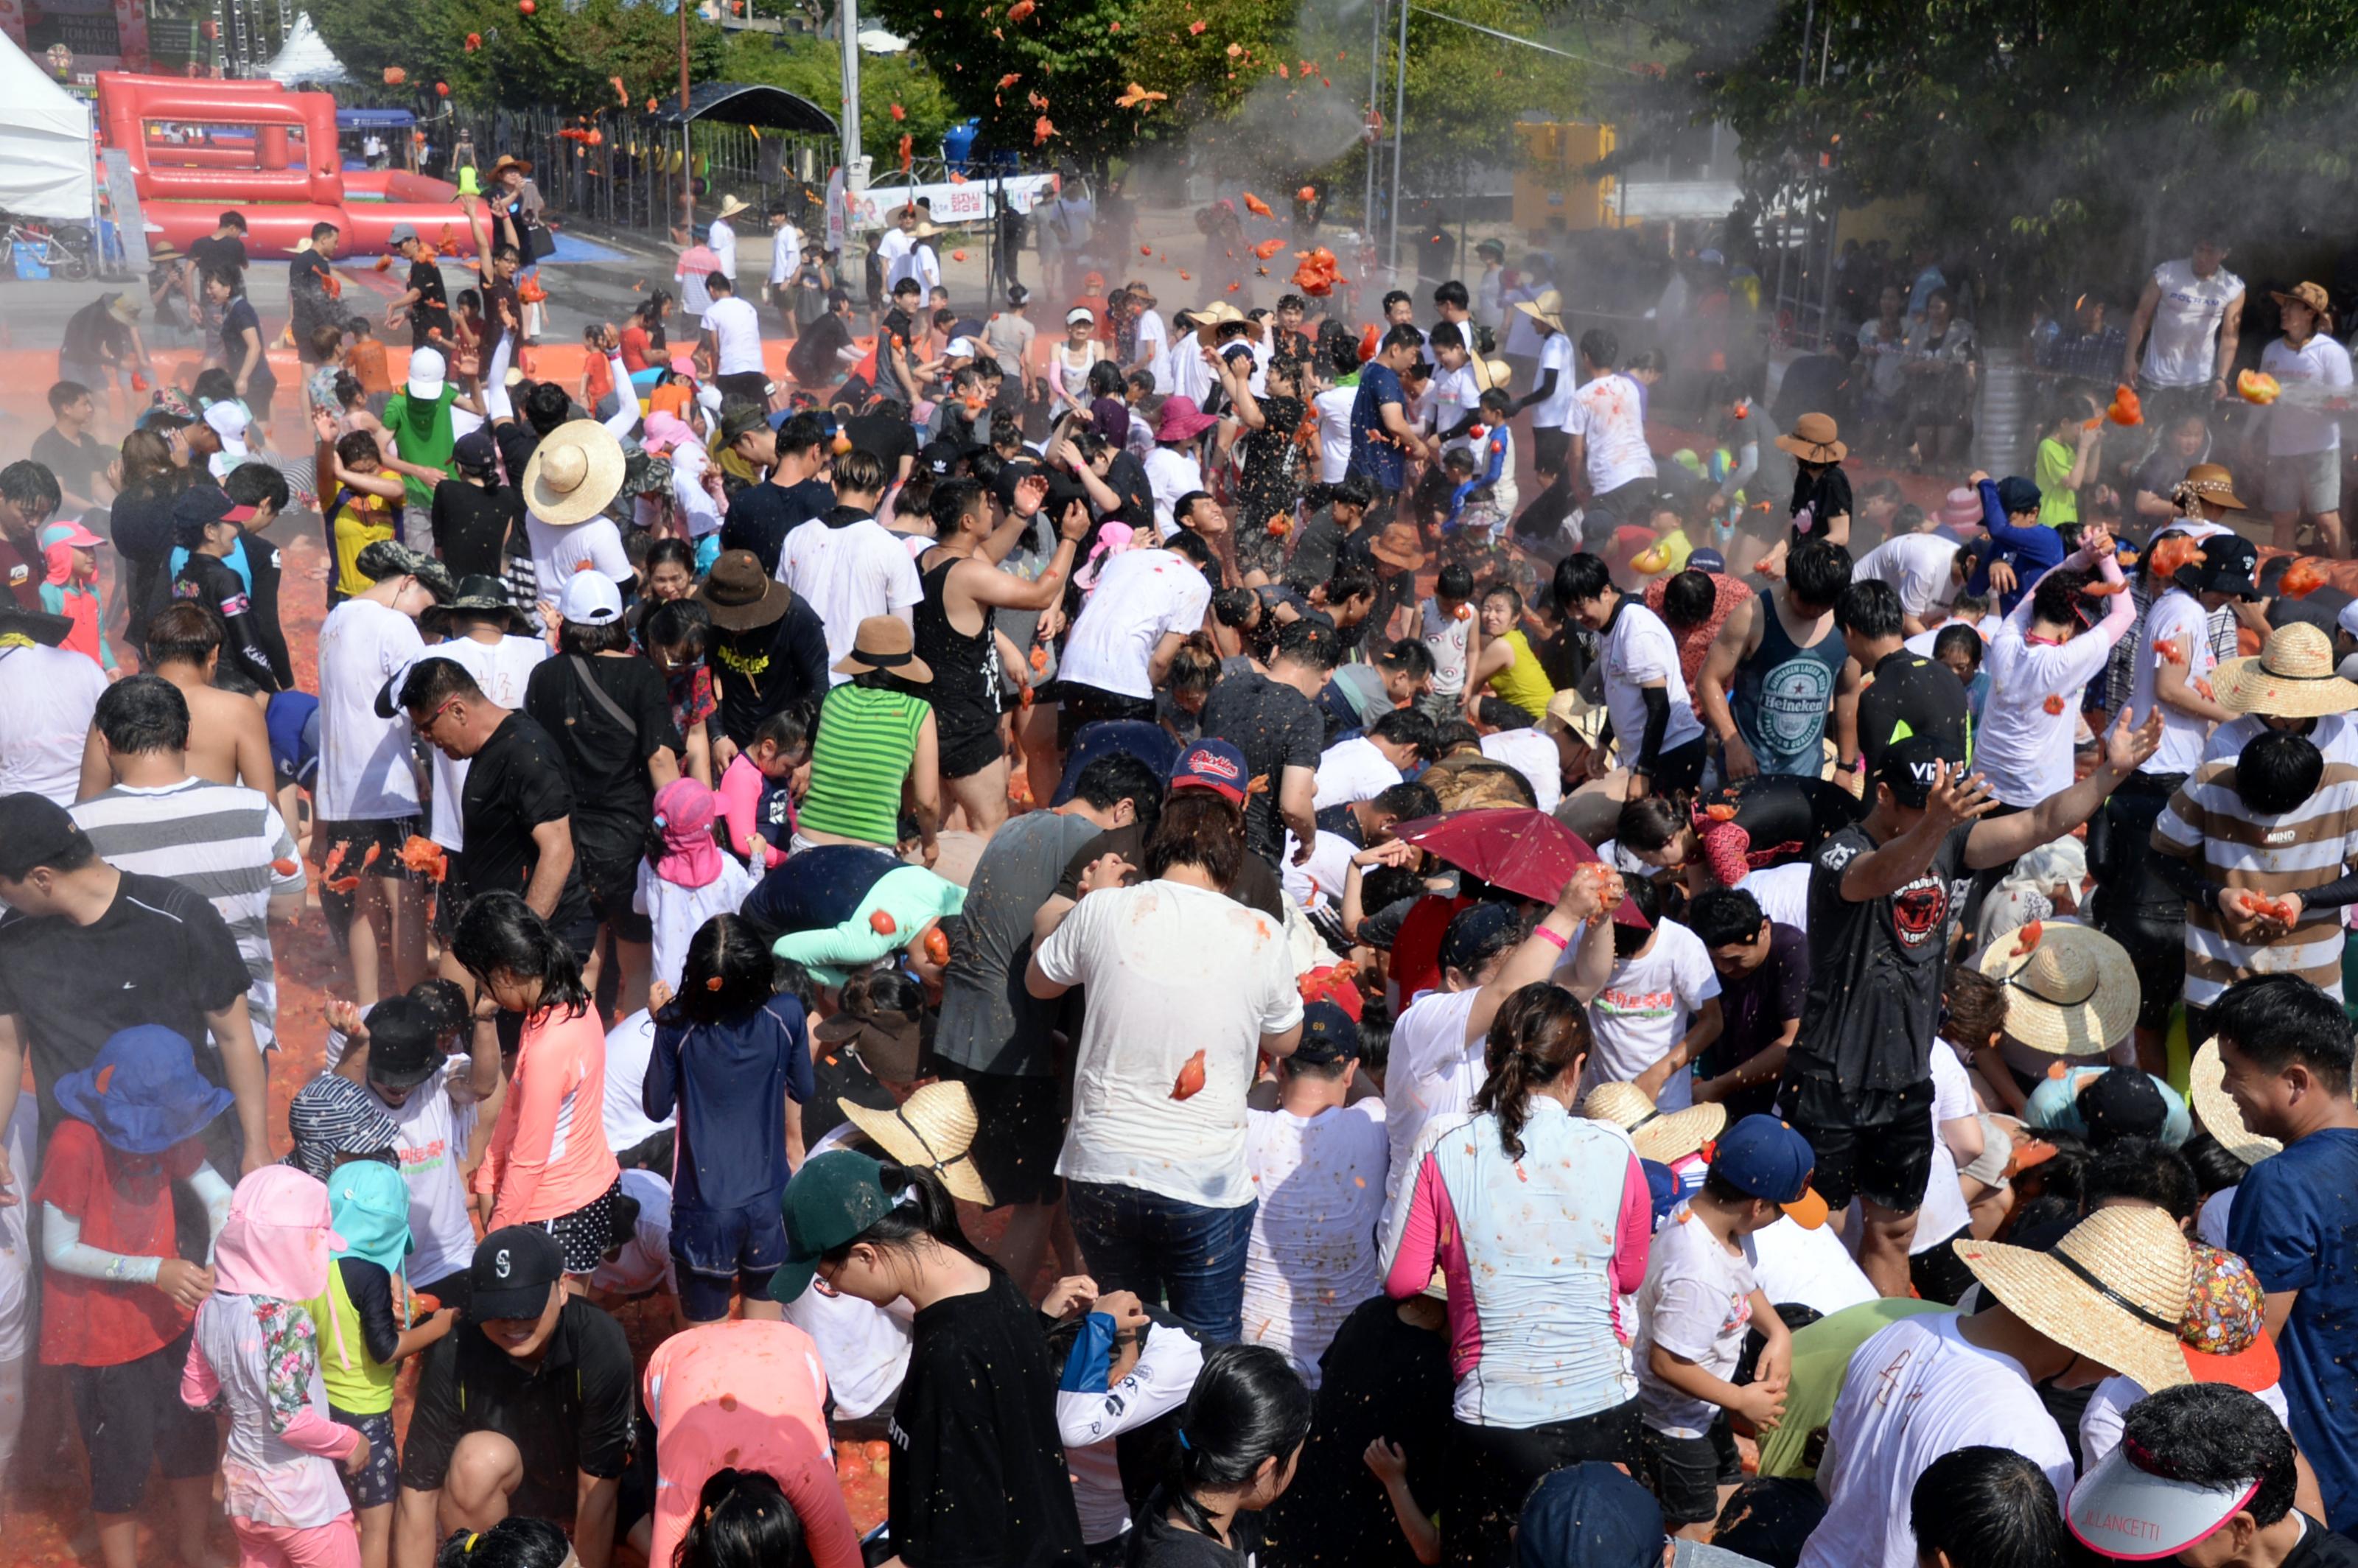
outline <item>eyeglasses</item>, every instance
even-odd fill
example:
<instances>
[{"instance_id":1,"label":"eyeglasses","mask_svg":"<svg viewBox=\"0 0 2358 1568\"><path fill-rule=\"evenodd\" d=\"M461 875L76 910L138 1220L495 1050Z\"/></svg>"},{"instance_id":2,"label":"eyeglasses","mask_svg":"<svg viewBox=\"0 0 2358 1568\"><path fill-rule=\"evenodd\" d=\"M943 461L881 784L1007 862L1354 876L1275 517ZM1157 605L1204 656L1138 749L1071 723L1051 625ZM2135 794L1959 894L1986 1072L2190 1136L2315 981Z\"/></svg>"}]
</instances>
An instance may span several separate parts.
<instances>
[{"instance_id":1,"label":"eyeglasses","mask_svg":"<svg viewBox=\"0 0 2358 1568\"><path fill-rule=\"evenodd\" d=\"M435 727L443 716L453 707L458 705L464 698L454 697L447 700L424 719L415 725L415 731L420 736L430 740Z\"/></svg>"}]
</instances>

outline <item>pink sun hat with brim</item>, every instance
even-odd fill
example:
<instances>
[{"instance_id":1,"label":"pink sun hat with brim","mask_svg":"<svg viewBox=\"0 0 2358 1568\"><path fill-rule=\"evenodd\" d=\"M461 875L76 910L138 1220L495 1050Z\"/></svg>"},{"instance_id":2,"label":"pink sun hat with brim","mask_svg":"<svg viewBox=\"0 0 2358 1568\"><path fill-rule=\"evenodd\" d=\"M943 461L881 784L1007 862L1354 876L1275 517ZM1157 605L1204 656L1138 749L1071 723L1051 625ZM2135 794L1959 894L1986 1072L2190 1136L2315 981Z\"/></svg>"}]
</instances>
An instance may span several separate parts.
<instances>
[{"instance_id":1,"label":"pink sun hat with brim","mask_svg":"<svg viewBox=\"0 0 2358 1568\"><path fill-rule=\"evenodd\" d=\"M698 780L683 777L665 785L654 796L654 820L663 836L663 850L654 863L654 873L664 881L690 890L708 886L723 873L719 847L711 829L719 809L716 794Z\"/></svg>"},{"instance_id":2,"label":"pink sun hat with brim","mask_svg":"<svg viewBox=\"0 0 2358 1568\"><path fill-rule=\"evenodd\" d=\"M1952 527L1981 527L1984 522L1984 512L1977 490L1971 486L1959 486L1949 491L1938 515L1940 524Z\"/></svg>"},{"instance_id":3,"label":"pink sun hat with brim","mask_svg":"<svg viewBox=\"0 0 2358 1568\"><path fill-rule=\"evenodd\" d=\"M300 1302L314 1298L327 1290L331 1250L343 1249L344 1240L332 1227L330 1194L325 1184L291 1165L276 1164L263 1167L242 1179L233 1194L229 1213L215 1247L216 1292Z\"/></svg>"},{"instance_id":4,"label":"pink sun hat with brim","mask_svg":"<svg viewBox=\"0 0 2358 1568\"><path fill-rule=\"evenodd\" d=\"M1203 412L1195 399L1180 395L1166 398L1160 407L1154 439L1159 443L1191 439L1217 422L1216 417Z\"/></svg>"},{"instance_id":5,"label":"pink sun hat with brim","mask_svg":"<svg viewBox=\"0 0 2358 1568\"><path fill-rule=\"evenodd\" d=\"M2068 1528L2082 1543L2106 1557L2131 1562L2168 1560L2212 1535L2244 1509L2259 1488L2259 1476L2214 1487L2168 1478L2141 1468L2130 1444L2124 1442L2071 1487L2066 1509Z\"/></svg>"}]
</instances>

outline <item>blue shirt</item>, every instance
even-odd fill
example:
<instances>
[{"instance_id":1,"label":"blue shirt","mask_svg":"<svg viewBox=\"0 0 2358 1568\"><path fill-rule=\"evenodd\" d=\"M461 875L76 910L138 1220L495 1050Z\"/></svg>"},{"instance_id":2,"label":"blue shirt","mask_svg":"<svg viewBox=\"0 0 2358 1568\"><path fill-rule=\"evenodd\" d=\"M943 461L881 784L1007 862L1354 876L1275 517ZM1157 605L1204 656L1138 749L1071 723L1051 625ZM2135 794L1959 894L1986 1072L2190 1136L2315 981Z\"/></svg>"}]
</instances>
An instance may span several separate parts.
<instances>
[{"instance_id":1,"label":"blue shirt","mask_svg":"<svg viewBox=\"0 0 2358 1568\"><path fill-rule=\"evenodd\" d=\"M678 1233L682 1208L715 1213L759 1206L774 1216L788 1178L784 1119L785 1096L806 1104L816 1091L802 1003L791 995L780 994L739 1018L718 1023L689 1023L675 1005L659 1015L641 1099L648 1119L661 1123L678 1104L677 1153L673 1178L674 1229Z\"/></svg>"},{"instance_id":2,"label":"blue shirt","mask_svg":"<svg viewBox=\"0 0 2358 1568\"><path fill-rule=\"evenodd\" d=\"M2017 576L2017 589L2001 597L2002 612L2009 613L2029 593L2046 571L2061 564L2067 553L2061 537L2055 528L2042 524L2014 526L1998 502L1996 482L1985 480L1978 484L1985 526L1996 546L1995 557L2006 560ZM1986 557L1970 578L1965 591L1975 596L1986 595L1989 588Z\"/></svg>"},{"instance_id":3,"label":"blue shirt","mask_svg":"<svg viewBox=\"0 0 2358 1568\"><path fill-rule=\"evenodd\" d=\"M2350 1419L2358 1403L2358 1130L2329 1128L2299 1140L2247 1172L2233 1203L2228 1246L2248 1261L2266 1292L2299 1293L2277 1343L2293 1436L2317 1474L2331 1528L2346 1532L2358 1526L2358 1431Z\"/></svg>"},{"instance_id":4,"label":"blue shirt","mask_svg":"<svg viewBox=\"0 0 2358 1568\"><path fill-rule=\"evenodd\" d=\"M1404 417L1409 403L1397 373L1377 361L1363 365L1350 418L1351 454L1347 471L1367 475L1381 491L1397 493L1404 482L1405 453L1387 430L1381 410L1386 402L1401 406Z\"/></svg>"}]
</instances>

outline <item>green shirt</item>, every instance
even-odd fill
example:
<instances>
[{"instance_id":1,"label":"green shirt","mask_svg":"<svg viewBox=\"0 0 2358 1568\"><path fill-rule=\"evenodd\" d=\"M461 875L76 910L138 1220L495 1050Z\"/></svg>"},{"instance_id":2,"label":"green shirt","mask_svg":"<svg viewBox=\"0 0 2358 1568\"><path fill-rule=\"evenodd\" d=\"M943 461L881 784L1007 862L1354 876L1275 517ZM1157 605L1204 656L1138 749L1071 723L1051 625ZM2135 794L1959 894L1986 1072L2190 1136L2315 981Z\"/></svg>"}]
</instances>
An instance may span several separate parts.
<instances>
[{"instance_id":1,"label":"green shirt","mask_svg":"<svg viewBox=\"0 0 2358 1568\"><path fill-rule=\"evenodd\" d=\"M2033 478L2041 493L2039 519L2039 524L2051 527L2078 522L2076 492L2068 481L2076 460L2075 450L2051 437L2040 439L2037 451Z\"/></svg>"},{"instance_id":2,"label":"green shirt","mask_svg":"<svg viewBox=\"0 0 2358 1568\"><path fill-rule=\"evenodd\" d=\"M395 438L397 454L403 462L443 470L447 474L450 468L457 437L450 410L459 390L447 382L436 402L415 404L406 391L394 394L385 406L382 423ZM404 474L407 505L431 509L435 483Z\"/></svg>"},{"instance_id":3,"label":"green shirt","mask_svg":"<svg viewBox=\"0 0 2358 1568\"><path fill-rule=\"evenodd\" d=\"M920 731L932 708L928 701L907 693L848 684L835 687L824 701L812 752L810 784L798 818L801 828L890 849L899 844L898 819L903 783L909 773Z\"/></svg>"},{"instance_id":4,"label":"green shirt","mask_svg":"<svg viewBox=\"0 0 2358 1568\"><path fill-rule=\"evenodd\" d=\"M1821 1319L1792 1334L1792 1368L1783 1413L1779 1424L1760 1439L1758 1475L1806 1480L1815 1474L1815 1465L1804 1461L1804 1450L1812 1434L1827 1424L1843 1389L1852 1355L1869 1338L1894 1323L1923 1314L1955 1311L1942 1303L1912 1299L1887 1298L1863 1303Z\"/></svg>"}]
</instances>

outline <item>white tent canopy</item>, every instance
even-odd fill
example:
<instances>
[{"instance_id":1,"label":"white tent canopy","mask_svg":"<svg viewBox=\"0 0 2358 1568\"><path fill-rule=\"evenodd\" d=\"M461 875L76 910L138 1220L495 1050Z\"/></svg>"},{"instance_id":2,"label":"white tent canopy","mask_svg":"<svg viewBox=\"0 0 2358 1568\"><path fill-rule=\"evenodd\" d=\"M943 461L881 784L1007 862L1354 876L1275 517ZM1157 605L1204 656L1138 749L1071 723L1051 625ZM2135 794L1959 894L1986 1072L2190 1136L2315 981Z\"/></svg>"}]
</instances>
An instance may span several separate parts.
<instances>
[{"instance_id":1,"label":"white tent canopy","mask_svg":"<svg viewBox=\"0 0 2358 1568\"><path fill-rule=\"evenodd\" d=\"M19 215L90 223L94 208L93 135L89 107L70 94L8 38L0 35L0 208Z\"/></svg>"},{"instance_id":2,"label":"white tent canopy","mask_svg":"<svg viewBox=\"0 0 2358 1568\"><path fill-rule=\"evenodd\" d=\"M294 86L299 83L333 83L350 81L349 73L320 37L307 11L299 14L279 53L264 68L264 74L284 85Z\"/></svg>"}]
</instances>

